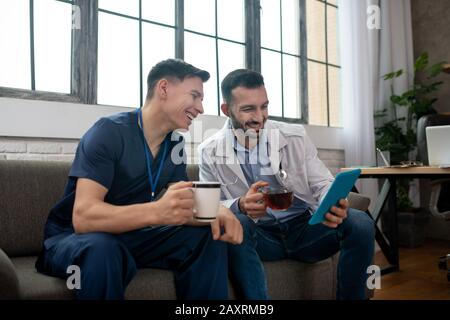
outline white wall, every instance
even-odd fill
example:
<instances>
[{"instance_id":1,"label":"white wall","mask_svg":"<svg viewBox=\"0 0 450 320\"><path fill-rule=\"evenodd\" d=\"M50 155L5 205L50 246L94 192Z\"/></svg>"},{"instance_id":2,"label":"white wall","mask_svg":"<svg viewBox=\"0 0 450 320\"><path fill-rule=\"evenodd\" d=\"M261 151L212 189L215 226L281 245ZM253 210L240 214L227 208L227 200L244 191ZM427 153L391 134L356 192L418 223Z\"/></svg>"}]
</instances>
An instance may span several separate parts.
<instances>
[{"instance_id":1,"label":"white wall","mask_svg":"<svg viewBox=\"0 0 450 320\"><path fill-rule=\"evenodd\" d=\"M0 98L0 160L22 159L27 160L55 160L72 161L78 141L87 129L99 118L116 113L130 110L129 108L97 105L89 105L69 103L9 98ZM338 169L344 165L344 158L342 136L342 129L305 125L306 130L319 150L319 155L332 172L336 173ZM195 120L190 128L188 142L186 149L190 162L194 162L196 157L196 148L198 144L223 126L226 118L217 116L201 115Z\"/></svg>"}]
</instances>

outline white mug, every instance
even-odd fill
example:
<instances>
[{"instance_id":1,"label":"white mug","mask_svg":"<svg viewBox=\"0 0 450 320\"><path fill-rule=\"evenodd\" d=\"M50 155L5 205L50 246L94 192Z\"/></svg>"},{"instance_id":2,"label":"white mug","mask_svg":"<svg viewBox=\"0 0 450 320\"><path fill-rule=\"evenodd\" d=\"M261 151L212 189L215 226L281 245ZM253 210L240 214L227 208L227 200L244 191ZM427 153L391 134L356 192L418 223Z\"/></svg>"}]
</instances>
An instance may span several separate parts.
<instances>
[{"instance_id":1,"label":"white mug","mask_svg":"<svg viewBox=\"0 0 450 320\"><path fill-rule=\"evenodd\" d=\"M220 200L220 189L221 185L220 182L208 182L195 181L193 184L194 199L195 203L194 208L194 218L199 221L211 221L215 219L219 210Z\"/></svg>"}]
</instances>

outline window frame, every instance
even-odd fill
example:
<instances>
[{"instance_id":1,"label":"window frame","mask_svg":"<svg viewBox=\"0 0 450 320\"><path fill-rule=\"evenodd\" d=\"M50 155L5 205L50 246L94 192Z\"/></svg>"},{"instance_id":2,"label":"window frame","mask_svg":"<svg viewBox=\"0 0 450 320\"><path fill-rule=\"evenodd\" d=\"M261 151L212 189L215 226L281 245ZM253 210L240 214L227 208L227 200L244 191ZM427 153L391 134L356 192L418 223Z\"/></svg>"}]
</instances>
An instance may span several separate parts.
<instances>
[{"instance_id":1,"label":"window frame","mask_svg":"<svg viewBox=\"0 0 450 320\"><path fill-rule=\"evenodd\" d=\"M84 102L82 97L73 87L79 88L82 84L77 82L73 75L76 65L74 65L74 59L75 53L74 41L76 37L74 37L74 30L72 27L71 40L72 45L71 52L71 94L35 90L35 70L34 47L34 0L29 0L29 4L30 12L29 10L30 28L30 49L31 89L23 89L0 86L0 97L18 98L25 99L43 100L52 101L87 103L92 103L89 101ZM56 0L56 1L73 5L79 5L78 3L83 0ZM77 80L81 82L81 77ZM95 3L97 0L93 0ZM84 3L85 6L88 3Z\"/></svg>"},{"instance_id":2,"label":"window frame","mask_svg":"<svg viewBox=\"0 0 450 320\"><path fill-rule=\"evenodd\" d=\"M286 52L284 52L281 46L281 50L277 50L260 46L259 57L259 64L258 69L255 68L256 71L261 72L261 49L262 49L277 53L280 55L281 79L282 84L281 88L282 110L282 116L269 116L270 119L292 123L304 124L308 124L308 80L307 57L306 19L306 0L298 0L299 8L298 26L299 28L299 54L297 55ZM287 55L295 57L300 60L299 66L300 86L300 104L301 118L289 118L284 116L284 86L283 81L284 77L283 68L284 70L283 55ZM279 0L280 6L280 42L283 43L282 10L282 0ZM258 0L259 14L261 9L260 1ZM261 39L261 32L258 33Z\"/></svg>"},{"instance_id":3,"label":"window frame","mask_svg":"<svg viewBox=\"0 0 450 320\"><path fill-rule=\"evenodd\" d=\"M299 57L300 97L301 118L284 118L284 104L282 108L282 116L269 116L270 119L293 123L309 124L308 87L308 61L326 65L327 111L327 127L330 127L329 76L329 66L340 68L342 67L328 62L328 43L327 10L329 5L338 9L338 6L323 0L313 0L325 3L325 36L326 62L318 61L307 57L306 0L298 0L299 8L299 55L295 55L285 52L261 47L260 0L244 0L245 29L245 43L224 38L217 36L217 0L213 0L216 8L216 34L212 36L184 28L184 0L175 0L175 26L142 19L142 4L139 0L139 18L133 17L98 8L98 0L55 0L61 2L71 4L79 8L82 29L72 28L71 37L72 41L71 62L71 90L70 94L34 90L34 53L33 10L34 0L29 0L30 6L30 54L32 74L32 90L20 89L0 86L0 97L5 97L79 103L97 105L97 80L98 42L98 12L104 12L135 19L139 21L140 99L142 105L143 95L142 52L142 25L143 21L175 29L175 58L184 59L184 31L214 38L216 43L216 73L219 68L218 57L218 39L244 45L245 49L245 67L256 71L261 72L261 49L274 51L280 54L282 73L283 71L283 54ZM216 116L220 116L220 81L217 76L218 98L218 112ZM282 27L280 27L280 35L282 40ZM283 100L283 90L281 94Z\"/></svg>"},{"instance_id":4,"label":"window frame","mask_svg":"<svg viewBox=\"0 0 450 320\"><path fill-rule=\"evenodd\" d=\"M219 40L240 45L244 47L244 63L246 68L250 68L247 59L248 58L247 51L247 46L250 41L247 41L247 36L249 33L247 30L247 23L244 24L244 39L245 43L231 39L225 38L218 35L218 7L217 0L209 0L214 1L215 13L215 28L214 35L204 33L193 30L187 29L183 27L181 31L184 37L185 32L212 39L214 39L215 45L215 59L216 63L215 70L217 77L216 76L217 104L217 113L213 116L221 116L221 100L220 84L221 82L219 78L220 71L219 54ZM259 0L254 1L250 0L244 0L244 11L245 23L247 20L247 3L255 2L259 2ZM178 58L184 59L184 51L183 55ZM185 0L178 0L183 2ZM183 43L184 45L184 38ZM184 19L184 13L183 16Z\"/></svg>"},{"instance_id":5,"label":"window frame","mask_svg":"<svg viewBox=\"0 0 450 320\"><path fill-rule=\"evenodd\" d=\"M307 50L305 50L306 62L306 69L307 67L307 62L312 62L320 64L325 65L326 71L326 92L327 98L326 96L327 102L327 122L326 127L330 127L330 91L329 68L330 66L341 70L341 66L329 62L328 37L328 10L329 6L336 8L338 10L340 6L328 2L328 0L313 0L323 3L325 8L325 16L324 20L325 24L324 28L325 34L325 61L318 60L307 57ZM305 37L304 47L307 49L307 38L306 17L305 18L305 23L304 27ZM305 0L299 0L304 4L303 11L306 15L306 4ZM308 79L307 74L304 79ZM306 87L306 93L308 90ZM308 103L308 101L305 102Z\"/></svg>"}]
</instances>

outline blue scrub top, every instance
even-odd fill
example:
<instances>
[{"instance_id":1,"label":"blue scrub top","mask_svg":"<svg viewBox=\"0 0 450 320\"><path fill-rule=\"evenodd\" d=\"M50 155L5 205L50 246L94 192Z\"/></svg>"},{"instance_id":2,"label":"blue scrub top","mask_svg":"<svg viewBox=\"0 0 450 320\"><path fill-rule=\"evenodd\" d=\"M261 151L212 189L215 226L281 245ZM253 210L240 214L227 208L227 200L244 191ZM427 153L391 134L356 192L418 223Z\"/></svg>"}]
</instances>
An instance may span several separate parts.
<instances>
[{"instance_id":1,"label":"blue scrub top","mask_svg":"<svg viewBox=\"0 0 450 320\"><path fill-rule=\"evenodd\" d=\"M73 232L72 219L72 214L75 196L76 182L78 178L88 178L104 186L108 191L105 197L105 202L115 205L128 205L150 201L151 189L147 171L142 132L138 125L138 113L136 109L130 112L124 112L100 119L87 131L80 141L76 153L69 175L68 182L65 188L63 196L51 210L46 225L44 239L48 238L63 232ZM166 136L168 143L167 153L155 192L156 199L169 182L188 181L186 171L186 156L184 152L184 139L179 133L171 133ZM163 153L161 147L156 159L150 158L154 179Z\"/></svg>"}]
</instances>

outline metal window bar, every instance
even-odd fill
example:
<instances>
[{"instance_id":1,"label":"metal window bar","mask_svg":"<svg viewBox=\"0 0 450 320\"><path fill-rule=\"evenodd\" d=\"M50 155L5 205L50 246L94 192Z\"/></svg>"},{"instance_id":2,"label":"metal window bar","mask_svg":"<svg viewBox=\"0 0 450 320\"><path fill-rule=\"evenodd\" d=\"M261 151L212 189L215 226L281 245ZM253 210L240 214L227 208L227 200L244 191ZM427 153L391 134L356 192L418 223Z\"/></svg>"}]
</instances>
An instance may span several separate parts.
<instances>
[{"instance_id":1,"label":"metal window bar","mask_svg":"<svg viewBox=\"0 0 450 320\"><path fill-rule=\"evenodd\" d=\"M246 68L259 72L261 71L261 43L260 20L260 0L245 0L245 6L244 10L245 18L245 62Z\"/></svg>"},{"instance_id":2,"label":"metal window bar","mask_svg":"<svg viewBox=\"0 0 450 320\"><path fill-rule=\"evenodd\" d=\"M218 33L218 15L217 0L215 0L215 35L216 61L216 82L217 102L217 115L220 116L220 89L219 68L219 60Z\"/></svg>"},{"instance_id":3,"label":"metal window bar","mask_svg":"<svg viewBox=\"0 0 450 320\"><path fill-rule=\"evenodd\" d=\"M177 25L174 26L159 22L145 19L142 18L142 0L140 0L138 5L139 9L138 17L128 15L108 10L100 8L99 7L97 11L109 14L124 18L138 21L139 31L139 77L140 91L139 89L140 97L139 99L141 107L144 103L144 89L143 82L144 78L143 69L143 57L142 34L142 25L144 22L164 27L175 29L175 40L177 43L177 36L178 34L177 29ZM178 0L175 9L175 14L176 16L179 9L179 3L183 1ZM179 23L179 20L175 19L175 24ZM175 53L177 56L177 49Z\"/></svg>"},{"instance_id":4,"label":"metal window bar","mask_svg":"<svg viewBox=\"0 0 450 320\"><path fill-rule=\"evenodd\" d=\"M30 28L30 57L31 85L31 90L35 91L35 60L34 39L34 0L29 0L29 8Z\"/></svg>"},{"instance_id":5,"label":"metal window bar","mask_svg":"<svg viewBox=\"0 0 450 320\"><path fill-rule=\"evenodd\" d=\"M183 59L184 61L184 0L176 0L175 3L175 24L176 28L175 33L175 57L179 59Z\"/></svg>"},{"instance_id":6,"label":"metal window bar","mask_svg":"<svg viewBox=\"0 0 450 320\"><path fill-rule=\"evenodd\" d=\"M54 0L56 1L69 4L73 4L73 1L71 0Z\"/></svg>"},{"instance_id":7,"label":"metal window bar","mask_svg":"<svg viewBox=\"0 0 450 320\"><path fill-rule=\"evenodd\" d=\"M338 5L336 5L331 3L330 4L328 0L315 0L321 2L333 7L338 8Z\"/></svg>"},{"instance_id":8,"label":"metal window bar","mask_svg":"<svg viewBox=\"0 0 450 320\"><path fill-rule=\"evenodd\" d=\"M183 32L184 31L201 36L202 36L214 39L215 41L216 57L215 55L216 72L217 76L216 77L216 81L217 103L217 115L221 116L220 115L220 107L221 101L220 84L219 71L220 73L219 58L219 40L241 45L246 46L246 43L226 38L220 37L218 34L218 9L217 0L215 0L215 30L214 35L202 33L202 32L192 30L183 28Z\"/></svg>"},{"instance_id":9,"label":"metal window bar","mask_svg":"<svg viewBox=\"0 0 450 320\"><path fill-rule=\"evenodd\" d=\"M328 55L328 7L326 2L325 5L325 53L326 65L325 63L326 71L326 81L327 109L327 126L330 127L330 109L329 82L329 76Z\"/></svg>"},{"instance_id":10,"label":"metal window bar","mask_svg":"<svg viewBox=\"0 0 450 320\"><path fill-rule=\"evenodd\" d=\"M175 7L175 26L162 23L142 18L142 0L139 0L139 16L137 17L132 16L104 9L98 7L98 11L109 14L139 21L139 50L140 58L139 56L140 66L140 97L141 106L143 103L143 91L142 54L142 22L144 22L175 29L175 46L176 50L175 54L176 58L183 59L184 57L184 31L203 36L215 39L216 47L216 69L217 75L216 79L217 101L218 106L217 115L220 115L220 94L219 63L219 55L218 42L219 40L246 46L246 43L230 39L224 38L218 36L218 19L217 0L215 0L215 35L212 35L184 28L184 0L177 0Z\"/></svg>"},{"instance_id":11,"label":"metal window bar","mask_svg":"<svg viewBox=\"0 0 450 320\"><path fill-rule=\"evenodd\" d=\"M330 119L330 90L329 67L334 67L339 69L342 67L340 66L329 62L328 37L328 6L338 9L338 6L330 3L324 0L314 0L320 2L324 4L325 10L325 61L322 61L306 57L306 62L301 63L307 67L307 63L308 61L325 65L326 69L326 83L327 105L327 126L330 127L331 120ZM304 48L304 51L301 51L300 57L302 58L307 55L306 47L307 43L306 28L306 14L304 13L304 17L303 26L300 30L301 34L304 33L303 41L302 39L301 44ZM305 1L309 0L300 0L300 15L303 12L306 12L306 5ZM303 97L302 102L302 106L303 110L309 111L308 103ZM305 73L303 69L302 78L303 81L307 80L307 68ZM307 92L307 87L302 89L302 96ZM303 111L302 114L303 117Z\"/></svg>"},{"instance_id":12,"label":"metal window bar","mask_svg":"<svg viewBox=\"0 0 450 320\"><path fill-rule=\"evenodd\" d=\"M301 118L305 124L309 122L308 94L308 71L307 48L307 41L306 24L307 20L306 11L306 0L300 0L299 3L299 43L300 65L299 63L300 89L301 98L300 102L301 114Z\"/></svg>"},{"instance_id":13,"label":"metal window bar","mask_svg":"<svg viewBox=\"0 0 450 320\"><path fill-rule=\"evenodd\" d=\"M188 29L184 29L184 31L194 34L202 36L211 38L225 41L236 44L245 45L246 45L246 43L230 39L226 38L222 38L222 37L209 34L206 34L201 32Z\"/></svg>"},{"instance_id":14,"label":"metal window bar","mask_svg":"<svg viewBox=\"0 0 450 320\"><path fill-rule=\"evenodd\" d=\"M142 0L139 0L139 51L139 71L140 99L140 106L143 106L143 70L142 72L143 67L143 63L142 42Z\"/></svg>"},{"instance_id":15,"label":"metal window bar","mask_svg":"<svg viewBox=\"0 0 450 320\"><path fill-rule=\"evenodd\" d=\"M281 104L282 118L284 118L284 73L283 54L283 29L282 27L283 23L282 16L283 18L282 9L282 0L279 0L280 20L280 46L281 52L280 57L281 69L280 67L281 73Z\"/></svg>"}]
</instances>

